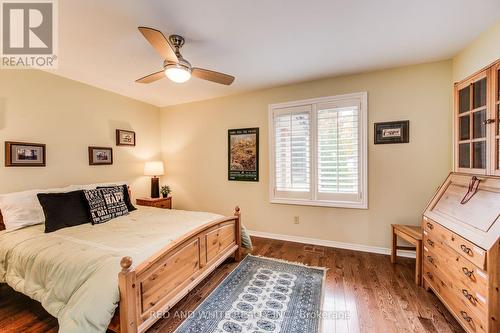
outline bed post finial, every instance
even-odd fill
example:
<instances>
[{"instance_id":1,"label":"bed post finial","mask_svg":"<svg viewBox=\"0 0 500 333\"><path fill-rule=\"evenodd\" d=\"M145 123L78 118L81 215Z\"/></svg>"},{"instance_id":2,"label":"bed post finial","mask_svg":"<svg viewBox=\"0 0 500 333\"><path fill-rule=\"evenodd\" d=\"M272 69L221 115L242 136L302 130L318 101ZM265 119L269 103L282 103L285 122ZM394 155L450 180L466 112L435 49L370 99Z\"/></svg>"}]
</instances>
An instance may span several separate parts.
<instances>
[{"instance_id":1,"label":"bed post finial","mask_svg":"<svg viewBox=\"0 0 500 333\"><path fill-rule=\"evenodd\" d=\"M128 256L121 258L120 264L122 268L122 271L125 272L129 270L132 264L132 258Z\"/></svg>"},{"instance_id":2,"label":"bed post finial","mask_svg":"<svg viewBox=\"0 0 500 333\"><path fill-rule=\"evenodd\" d=\"M130 256L126 256L121 259L120 264L122 268L121 272L118 274L120 295L119 312L119 325L120 329L119 332L124 333L138 333L138 327L137 304L139 304L137 297L138 295L136 285L136 271L131 268L133 260Z\"/></svg>"},{"instance_id":3,"label":"bed post finial","mask_svg":"<svg viewBox=\"0 0 500 333\"><path fill-rule=\"evenodd\" d=\"M234 215L236 216L240 216L241 215L240 211L240 207L238 206L235 207L235 211Z\"/></svg>"}]
</instances>

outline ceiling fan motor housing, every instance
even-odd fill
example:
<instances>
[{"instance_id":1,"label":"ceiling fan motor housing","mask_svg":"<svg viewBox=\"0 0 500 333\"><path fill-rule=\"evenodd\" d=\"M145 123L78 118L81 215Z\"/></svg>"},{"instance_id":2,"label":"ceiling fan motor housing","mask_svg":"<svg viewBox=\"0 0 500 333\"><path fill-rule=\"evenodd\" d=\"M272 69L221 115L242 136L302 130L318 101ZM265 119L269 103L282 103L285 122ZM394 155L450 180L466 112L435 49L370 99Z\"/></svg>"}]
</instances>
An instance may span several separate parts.
<instances>
[{"instance_id":1,"label":"ceiling fan motor housing","mask_svg":"<svg viewBox=\"0 0 500 333\"><path fill-rule=\"evenodd\" d=\"M192 67L190 63L181 56L180 49L185 44L185 40L182 36L175 34L173 34L169 36L169 41L175 49L175 52L178 59L178 63L166 60L164 62L164 68L171 67L177 67L185 69L191 72Z\"/></svg>"},{"instance_id":2,"label":"ceiling fan motor housing","mask_svg":"<svg viewBox=\"0 0 500 333\"><path fill-rule=\"evenodd\" d=\"M192 67L190 63L188 61L181 57L178 57L179 61L177 62L173 62L166 60L164 61L163 65L164 69L175 67L182 68L190 72L192 71Z\"/></svg>"},{"instance_id":3,"label":"ceiling fan motor housing","mask_svg":"<svg viewBox=\"0 0 500 333\"><path fill-rule=\"evenodd\" d=\"M169 40L172 45L177 49L179 49L184 45L185 41L184 37L174 34L169 36Z\"/></svg>"}]
</instances>

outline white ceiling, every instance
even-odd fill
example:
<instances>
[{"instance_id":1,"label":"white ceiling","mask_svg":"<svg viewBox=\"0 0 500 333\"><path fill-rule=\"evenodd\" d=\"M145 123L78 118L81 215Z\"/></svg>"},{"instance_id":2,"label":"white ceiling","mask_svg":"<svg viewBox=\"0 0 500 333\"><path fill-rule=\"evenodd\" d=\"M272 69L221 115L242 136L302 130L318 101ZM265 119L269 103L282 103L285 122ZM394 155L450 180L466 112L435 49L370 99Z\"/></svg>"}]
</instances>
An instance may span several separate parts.
<instances>
[{"instance_id":1,"label":"white ceiling","mask_svg":"<svg viewBox=\"0 0 500 333\"><path fill-rule=\"evenodd\" d=\"M59 43L59 68L53 72L59 75L112 91L159 106L163 106L217 97L245 91L332 76L451 58L461 49L500 18L500 0L308 0L74 0L59 1L60 38ZM185 84L175 84L166 79L147 85L134 83L135 79L161 69L162 60L136 28L141 25L153 27L167 34L177 33L186 37L186 44L182 50L183 56L195 66L220 71L236 76L235 82L229 87L193 78Z\"/></svg>"}]
</instances>

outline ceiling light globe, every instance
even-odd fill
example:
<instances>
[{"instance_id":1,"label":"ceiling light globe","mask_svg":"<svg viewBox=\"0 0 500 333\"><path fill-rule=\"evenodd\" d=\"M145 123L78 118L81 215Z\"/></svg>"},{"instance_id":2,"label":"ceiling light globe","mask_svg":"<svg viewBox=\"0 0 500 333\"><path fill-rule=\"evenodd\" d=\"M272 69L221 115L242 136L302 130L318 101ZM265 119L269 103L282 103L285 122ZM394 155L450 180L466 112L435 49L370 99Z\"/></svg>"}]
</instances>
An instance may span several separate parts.
<instances>
[{"instance_id":1,"label":"ceiling light globe","mask_svg":"<svg viewBox=\"0 0 500 333\"><path fill-rule=\"evenodd\" d=\"M173 65L168 65L165 69L165 73L166 77L170 79L172 81L178 83L183 83L187 81L191 78L191 71L187 68L178 64L171 64Z\"/></svg>"}]
</instances>

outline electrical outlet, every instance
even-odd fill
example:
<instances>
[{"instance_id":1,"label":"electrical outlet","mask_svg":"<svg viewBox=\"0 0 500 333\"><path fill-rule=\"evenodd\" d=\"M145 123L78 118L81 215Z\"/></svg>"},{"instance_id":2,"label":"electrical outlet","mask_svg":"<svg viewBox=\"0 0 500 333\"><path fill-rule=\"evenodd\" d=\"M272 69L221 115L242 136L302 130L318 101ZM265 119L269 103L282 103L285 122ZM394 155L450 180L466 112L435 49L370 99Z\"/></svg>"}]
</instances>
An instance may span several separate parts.
<instances>
[{"instance_id":1,"label":"electrical outlet","mask_svg":"<svg viewBox=\"0 0 500 333\"><path fill-rule=\"evenodd\" d=\"M294 224L299 224L300 222L299 216L294 216Z\"/></svg>"}]
</instances>

